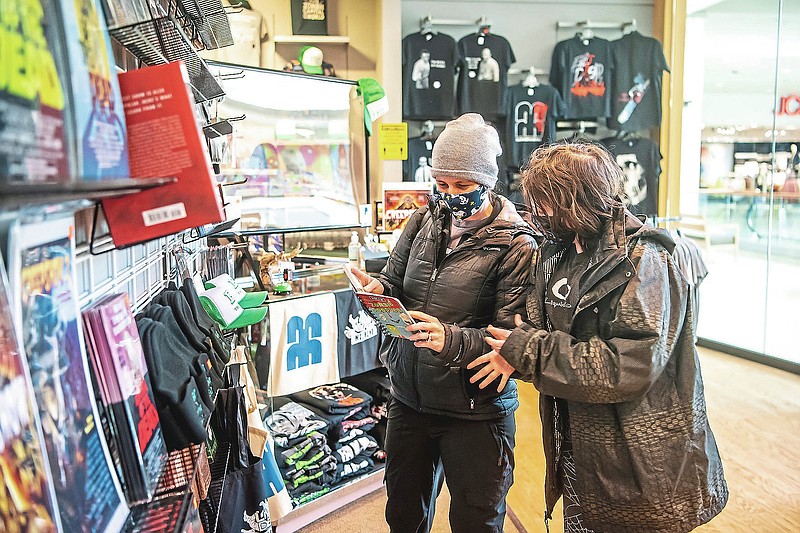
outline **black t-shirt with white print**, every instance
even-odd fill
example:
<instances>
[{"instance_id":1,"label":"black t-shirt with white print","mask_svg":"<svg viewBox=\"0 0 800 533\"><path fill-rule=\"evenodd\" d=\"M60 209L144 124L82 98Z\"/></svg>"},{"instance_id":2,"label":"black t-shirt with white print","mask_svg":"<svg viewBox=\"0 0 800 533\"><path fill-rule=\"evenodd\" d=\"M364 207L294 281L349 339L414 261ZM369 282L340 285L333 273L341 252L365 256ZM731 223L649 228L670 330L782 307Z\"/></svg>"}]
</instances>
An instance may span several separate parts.
<instances>
[{"instance_id":1,"label":"black t-shirt with white print","mask_svg":"<svg viewBox=\"0 0 800 533\"><path fill-rule=\"evenodd\" d=\"M554 269L547 284L547 288L544 297L544 305L548 320L553 330L569 332L573 315L579 299L579 284L582 276L588 268L589 254L586 249L578 255L574 242L569 244Z\"/></svg>"},{"instance_id":2,"label":"black t-shirt with white print","mask_svg":"<svg viewBox=\"0 0 800 533\"><path fill-rule=\"evenodd\" d=\"M553 143L556 139L556 119L566 111L566 106L560 95L551 85L539 85L535 87L528 87L520 84L512 86L507 89L505 98L506 130L506 151L509 155L509 165L517 169L526 163L531 153L543 143Z\"/></svg>"},{"instance_id":3,"label":"black t-shirt with white print","mask_svg":"<svg viewBox=\"0 0 800 533\"><path fill-rule=\"evenodd\" d=\"M432 151L435 139L431 138L416 137L408 140L408 159L403 162L403 181L412 182L432 182L433 179L431 171Z\"/></svg>"},{"instance_id":4,"label":"black t-shirt with white print","mask_svg":"<svg viewBox=\"0 0 800 533\"><path fill-rule=\"evenodd\" d=\"M402 43L403 65L403 116L408 120L449 119L454 116L455 106L455 74L459 59L456 42L451 36L441 33L415 33L405 37Z\"/></svg>"},{"instance_id":5,"label":"black t-shirt with white print","mask_svg":"<svg viewBox=\"0 0 800 533\"><path fill-rule=\"evenodd\" d=\"M576 35L575 37L559 42L554 49L549 77L551 84L558 89L567 105L566 119L588 119L611 116L610 86L614 68L613 50L610 41L597 37L583 39Z\"/></svg>"},{"instance_id":6,"label":"black t-shirt with white print","mask_svg":"<svg viewBox=\"0 0 800 533\"><path fill-rule=\"evenodd\" d=\"M639 131L659 126L661 122L661 97L662 73L668 69L661 44L654 38L644 36L634 31L611 43L614 51L614 74L612 80L612 111L608 124L610 128L630 132Z\"/></svg>"},{"instance_id":7,"label":"black t-shirt with white print","mask_svg":"<svg viewBox=\"0 0 800 533\"><path fill-rule=\"evenodd\" d=\"M647 138L633 138L628 140L608 139L603 141L622 170L623 175L622 188L622 197L628 209L635 214L656 215L658 208L658 194L662 155L657 144Z\"/></svg>"},{"instance_id":8,"label":"black t-shirt with white print","mask_svg":"<svg viewBox=\"0 0 800 533\"><path fill-rule=\"evenodd\" d=\"M516 60L510 45L504 37L492 34L477 33L468 35L459 40L458 48L461 58L458 83L458 104L459 114L470 112L480 113L487 121L495 121L504 113L502 108L507 80L508 69Z\"/></svg>"}]
</instances>

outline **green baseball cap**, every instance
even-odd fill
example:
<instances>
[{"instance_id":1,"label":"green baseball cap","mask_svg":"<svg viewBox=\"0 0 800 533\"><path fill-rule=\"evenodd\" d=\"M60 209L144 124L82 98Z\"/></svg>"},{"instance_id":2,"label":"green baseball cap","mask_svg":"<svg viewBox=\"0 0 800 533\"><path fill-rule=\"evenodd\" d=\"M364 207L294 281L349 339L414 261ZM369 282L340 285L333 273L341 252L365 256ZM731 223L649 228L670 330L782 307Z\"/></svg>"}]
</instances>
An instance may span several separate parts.
<instances>
[{"instance_id":1,"label":"green baseball cap","mask_svg":"<svg viewBox=\"0 0 800 533\"><path fill-rule=\"evenodd\" d=\"M236 295L228 287L218 286L206 290L198 294L201 304L208 315L224 329L235 329L259 323L267 316L267 306L248 309L243 308L236 299Z\"/></svg>"},{"instance_id":2,"label":"green baseball cap","mask_svg":"<svg viewBox=\"0 0 800 533\"><path fill-rule=\"evenodd\" d=\"M206 289L222 286L230 290L235 296L237 303L242 307L246 309L261 306L268 298L268 292L246 292L236 284L229 274L222 274L204 283L205 290Z\"/></svg>"},{"instance_id":3,"label":"green baseball cap","mask_svg":"<svg viewBox=\"0 0 800 533\"><path fill-rule=\"evenodd\" d=\"M371 136L373 131L372 122L373 122L388 112L389 107L388 100L385 91L379 82L372 78L362 78L357 81L358 87L358 92L362 97L364 104L364 119L367 132Z\"/></svg>"},{"instance_id":4,"label":"green baseball cap","mask_svg":"<svg viewBox=\"0 0 800 533\"><path fill-rule=\"evenodd\" d=\"M316 74L320 75L324 73L322 65L323 61L323 52L318 47L312 46L303 46L298 55L298 60L304 72L311 74Z\"/></svg>"}]
</instances>

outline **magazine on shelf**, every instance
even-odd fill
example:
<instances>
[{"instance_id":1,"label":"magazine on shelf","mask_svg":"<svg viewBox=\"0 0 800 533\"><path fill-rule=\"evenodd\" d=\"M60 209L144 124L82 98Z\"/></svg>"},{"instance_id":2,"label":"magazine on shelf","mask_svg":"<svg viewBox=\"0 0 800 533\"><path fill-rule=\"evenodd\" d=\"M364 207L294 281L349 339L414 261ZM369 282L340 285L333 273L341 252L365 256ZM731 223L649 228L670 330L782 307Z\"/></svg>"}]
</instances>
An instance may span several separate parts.
<instances>
[{"instance_id":1,"label":"magazine on shelf","mask_svg":"<svg viewBox=\"0 0 800 533\"><path fill-rule=\"evenodd\" d=\"M125 486L129 501L151 499L166 459L166 448L159 424L158 414L150 387L150 382L144 355L127 294L114 294L103 299L85 311L83 317L92 345L93 359L97 361L98 382L105 383L106 396L103 400L113 419L112 435L116 433L122 469L125 474Z\"/></svg>"},{"instance_id":2,"label":"magazine on shelf","mask_svg":"<svg viewBox=\"0 0 800 533\"><path fill-rule=\"evenodd\" d=\"M370 316L376 321L386 334L396 337L408 339L414 333L406 331L406 327L415 322L401 302L396 298L389 296L369 293L365 292L362 284L352 271L351 264L344 264L343 270L349 280L357 298Z\"/></svg>"},{"instance_id":3,"label":"magazine on shelf","mask_svg":"<svg viewBox=\"0 0 800 533\"><path fill-rule=\"evenodd\" d=\"M138 69L120 74L119 79L127 124L131 175L136 178L176 177L178 181L161 187L101 201L111 235L116 246L125 246L166 236L191 228L221 222L224 218L220 195L211 170L209 157L194 112L194 102L188 83L188 74L182 61Z\"/></svg>"},{"instance_id":4,"label":"magazine on shelf","mask_svg":"<svg viewBox=\"0 0 800 533\"><path fill-rule=\"evenodd\" d=\"M55 503L55 496L48 472L48 465L43 453L42 433L26 362L13 323L5 267L0 256L0 420L4 421L0 426L0 470L4 482L0 484L0 524L14 524L17 531L37 531L48 533L59 531L59 518Z\"/></svg>"},{"instance_id":5,"label":"magazine on shelf","mask_svg":"<svg viewBox=\"0 0 800 533\"><path fill-rule=\"evenodd\" d=\"M98 422L99 418L89 377L88 362L80 329L78 301L75 276L72 218L61 218L32 224L16 224L12 229L9 247L9 266L11 285L15 290L13 307L17 333L22 340L33 386L45 443L45 450L63 530L67 532L91 531L98 532L118 532L129 514Z\"/></svg>"},{"instance_id":6,"label":"magazine on shelf","mask_svg":"<svg viewBox=\"0 0 800 533\"><path fill-rule=\"evenodd\" d=\"M130 177L126 129L120 92L111 44L102 10L98 0L70 0L59 2L70 75L68 79L70 88L76 141L77 177L82 180L122 179Z\"/></svg>"},{"instance_id":7,"label":"magazine on shelf","mask_svg":"<svg viewBox=\"0 0 800 533\"><path fill-rule=\"evenodd\" d=\"M4 2L2 9L3 24L0 29L3 66L0 70L0 171L0 183L60 182L68 180L71 174L70 161L71 131L67 126L69 109L66 83L68 74L66 61L63 57L63 41L59 34L58 5L54 0L28 0L24 2Z\"/></svg>"}]
</instances>

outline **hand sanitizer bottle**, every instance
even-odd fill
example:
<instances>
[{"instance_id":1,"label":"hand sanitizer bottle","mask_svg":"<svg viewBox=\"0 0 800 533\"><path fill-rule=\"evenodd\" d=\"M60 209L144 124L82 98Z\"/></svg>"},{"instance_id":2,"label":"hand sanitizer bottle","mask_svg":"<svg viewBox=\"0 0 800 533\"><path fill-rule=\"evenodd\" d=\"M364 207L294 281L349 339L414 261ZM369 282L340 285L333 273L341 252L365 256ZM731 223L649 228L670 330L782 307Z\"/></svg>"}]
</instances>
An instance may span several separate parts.
<instances>
[{"instance_id":1,"label":"hand sanitizer bottle","mask_svg":"<svg viewBox=\"0 0 800 533\"><path fill-rule=\"evenodd\" d=\"M359 237L357 232L353 231L351 237L351 241L348 247L348 259L350 263L357 267L360 266L360 251L361 245L359 241Z\"/></svg>"}]
</instances>

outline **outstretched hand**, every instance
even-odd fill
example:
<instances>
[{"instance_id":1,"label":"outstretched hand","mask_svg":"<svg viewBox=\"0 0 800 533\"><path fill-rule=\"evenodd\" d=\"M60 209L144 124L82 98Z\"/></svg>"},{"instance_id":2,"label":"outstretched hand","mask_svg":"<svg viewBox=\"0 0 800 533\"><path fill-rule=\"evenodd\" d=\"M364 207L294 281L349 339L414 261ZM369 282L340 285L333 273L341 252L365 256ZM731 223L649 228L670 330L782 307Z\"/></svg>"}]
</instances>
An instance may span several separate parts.
<instances>
[{"instance_id":1,"label":"outstretched hand","mask_svg":"<svg viewBox=\"0 0 800 533\"><path fill-rule=\"evenodd\" d=\"M484 365L475 375L470 378L470 383L475 383L483 379L479 386L480 390L486 388L494 381L498 379L500 380L497 391L501 393L515 370L505 359L500 353L506 339L511 335L512 331L505 329L495 327L490 325L487 330L493 337L486 337L485 340L493 350L477 358L468 365L466 369L472 369ZM518 313L515 317L515 325L520 327L523 323L523 319Z\"/></svg>"}]
</instances>

